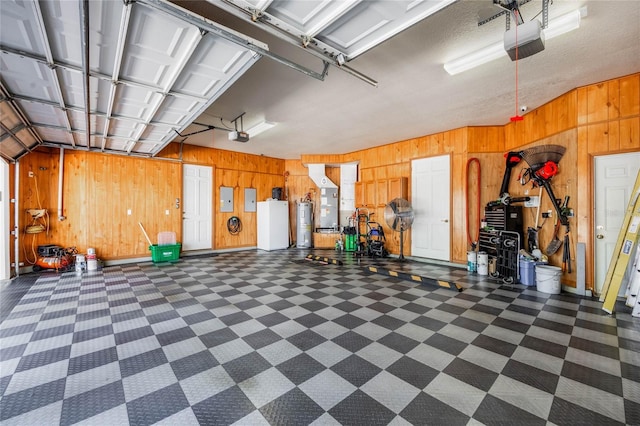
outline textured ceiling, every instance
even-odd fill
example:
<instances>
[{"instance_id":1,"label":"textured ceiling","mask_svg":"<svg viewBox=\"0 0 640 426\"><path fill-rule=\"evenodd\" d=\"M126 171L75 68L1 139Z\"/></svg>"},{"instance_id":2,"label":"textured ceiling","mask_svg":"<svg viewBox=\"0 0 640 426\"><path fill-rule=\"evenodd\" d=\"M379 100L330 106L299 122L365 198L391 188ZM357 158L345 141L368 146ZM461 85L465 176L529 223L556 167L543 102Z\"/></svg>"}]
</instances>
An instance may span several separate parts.
<instances>
[{"instance_id":1,"label":"textured ceiling","mask_svg":"<svg viewBox=\"0 0 640 426\"><path fill-rule=\"evenodd\" d=\"M470 125L504 125L515 112L515 64L506 56L472 70L453 76L444 71L442 63L502 39L505 28L504 16L479 27L478 20L497 10L490 0L457 1L350 62L350 66L377 81L379 87L374 87L332 66L324 81L317 80L263 57L215 102L197 122L220 125L220 117L228 120L244 112L244 129L263 119L278 123L276 127L244 143L228 141L227 133L218 130L188 137L185 142L231 150L294 159L303 154L344 153ZM555 0L549 7L550 19L586 5L588 15L582 21L579 29L547 41L545 51L519 61L519 103L532 110L575 88L640 71L640 1L569 1ZM188 1L181 4L268 44L271 51L295 60L315 70L322 71L321 61L306 53L301 48L292 46L206 3ZM533 0L521 7L524 20L531 19L543 9L541 0ZM199 125L187 130L202 130Z\"/></svg>"},{"instance_id":2,"label":"textured ceiling","mask_svg":"<svg viewBox=\"0 0 640 426\"><path fill-rule=\"evenodd\" d=\"M504 16L478 27L478 21L500 10L489 0L457 1L370 50L355 54L346 66L375 80L377 88L335 66L324 67L322 58L265 31L263 27L229 12L232 4L270 4L276 16L287 24L305 23L309 4L323 5L335 3L302 0L263 2L248 0L173 1L194 14L170 14L173 6L163 0L142 0L138 2L58 0L43 2L0 1L1 19L1 153L4 158L17 158L40 144L136 155L155 155L169 140L294 160L302 154L344 153L465 126L506 124L515 112L515 64L506 56L453 77L443 70L443 63L502 39L505 28ZM640 1L604 1L554 0L549 9L550 19L586 5L587 13L578 30L547 41L545 51L519 61L519 103L532 110L574 88L640 71ZM352 10L374 11L380 17L395 17L401 4L407 10L427 2L384 0L354 2ZM265 119L278 125L244 143L228 141L228 130L238 126L230 121L241 115L244 130ZM348 47L356 37L329 25L316 39L334 48L342 47L350 60ZM254 54L261 50L324 76L320 81L268 57ZM542 0L532 0L521 6L523 19L532 19L542 11ZM85 58L84 41L82 4L88 4L89 54ZM224 33L248 42L244 47L221 36L219 28L236 30ZM359 32L372 32L365 21L360 21ZM276 7L288 8L299 15L277 12ZM201 125L187 125L194 122L223 129L209 130ZM345 14L354 23L362 15Z\"/></svg>"}]
</instances>

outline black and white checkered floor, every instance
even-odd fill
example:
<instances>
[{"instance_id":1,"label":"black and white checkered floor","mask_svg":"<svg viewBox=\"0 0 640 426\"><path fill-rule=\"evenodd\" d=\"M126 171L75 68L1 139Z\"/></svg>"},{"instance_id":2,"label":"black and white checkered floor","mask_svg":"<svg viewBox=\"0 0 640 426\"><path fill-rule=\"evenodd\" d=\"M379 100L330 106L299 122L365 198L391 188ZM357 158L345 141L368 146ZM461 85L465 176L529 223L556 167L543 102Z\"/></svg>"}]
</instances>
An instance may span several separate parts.
<instances>
[{"instance_id":1,"label":"black and white checkered floor","mask_svg":"<svg viewBox=\"0 0 640 426\"><path fill-rule=\"evenodd\" d=\"M388 424L585 425L640 424L640 321L622 311L613 317L603 315L598 301L567 295L548 295L523 286L503 286L457 268L421 265L420 272L461 283L466 290L459 292L372 273L353 261L340 266L303 260L306 253L295 249L275 252L253 251L183 258L177 263L113 266L89 275L42 273L36 281L27 279L28 290L4 317L0 330L0 422L5 426L67 424L107 425L144 424L279 425ZM19 287L21 278L11 283Z\"/></svg>"}]
</instances>

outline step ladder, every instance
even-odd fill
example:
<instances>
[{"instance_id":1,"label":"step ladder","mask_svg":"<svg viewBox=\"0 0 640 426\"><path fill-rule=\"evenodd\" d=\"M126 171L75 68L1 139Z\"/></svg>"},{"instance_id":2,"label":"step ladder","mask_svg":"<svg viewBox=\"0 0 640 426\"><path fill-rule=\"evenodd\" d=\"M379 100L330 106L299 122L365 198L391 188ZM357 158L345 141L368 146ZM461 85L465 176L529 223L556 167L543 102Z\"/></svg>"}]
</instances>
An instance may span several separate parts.
<instances>
[{"instance_id":1,"label":"step ladder","mask_svg":"<svg viewBox=\"0 0 640 426\"><path fill-rule=\"evenodd\" d=\"M629 283L625 293L626 302L626 306L632 308L632 317L640 317L640 296L640 249L636 248L636 253L635 262L630 273Z\"/></svg>"},{"instance_id":2,"label":"step ladder","mask_svg":"<svg viewBox=\"0 0 640 426\"><path fill-rule=\"evenodd\" d=\"M614 306L618 296L619 291L623 283L629 264L635 260L640 232L640 172L639 170L635 183L621 228L620 232L605 279L602 292L600 296L600 301L604 302L602 309L611 315L614 310Z\"/></svg>"}]
</instances>

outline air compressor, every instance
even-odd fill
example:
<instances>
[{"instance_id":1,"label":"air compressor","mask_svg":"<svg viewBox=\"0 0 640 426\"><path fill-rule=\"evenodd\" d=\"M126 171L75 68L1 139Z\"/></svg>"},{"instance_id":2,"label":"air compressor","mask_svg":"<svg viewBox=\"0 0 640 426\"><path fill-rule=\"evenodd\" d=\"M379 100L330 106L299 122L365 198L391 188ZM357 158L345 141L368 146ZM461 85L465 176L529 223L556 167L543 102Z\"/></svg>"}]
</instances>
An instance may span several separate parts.
<instances>
[{"instance_id":1,"label":"air compressor","mask_svg":"<svg viewBox=\"0 0 640 426\"><path fill-rule=\"evenodd\" d=\"M38 256L34 265L33 266L33 271L36 272L46 269L53 269L60 272L68 271L74 267L74 257L77 252L75 247L62 248L57 246L47 245L49 246L38 246Z\"/></svg>"}]
</instances>

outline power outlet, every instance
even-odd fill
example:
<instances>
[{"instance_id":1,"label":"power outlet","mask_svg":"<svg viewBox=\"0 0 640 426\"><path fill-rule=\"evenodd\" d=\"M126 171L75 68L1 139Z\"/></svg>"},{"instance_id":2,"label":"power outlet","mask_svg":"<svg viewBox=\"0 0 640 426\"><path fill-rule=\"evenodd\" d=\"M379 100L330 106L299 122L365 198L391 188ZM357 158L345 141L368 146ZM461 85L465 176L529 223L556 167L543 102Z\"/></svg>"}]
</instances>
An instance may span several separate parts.
<instances>
[{"instance_id":1,"label":"power outlet","mask_svg":"<svg viewBox=\"0 0 640 426\"><path fill-rule=\"evenodd\" d=\"M542 212L541 214L543 219L544 218L548 218L552 217L552 211L550 210L546 212Z\"/></svg>"},{"instance_id":2,"label":"power outlet","mask_svg":"<svg viewBox=\"0 0 640 426\"><path fill-rule=\"evenodd\" d=\"M35 177L34 176L34 175L33 171L29 171L28 173L28 177L31 178Z\"/></svg>"}]
</instances>

